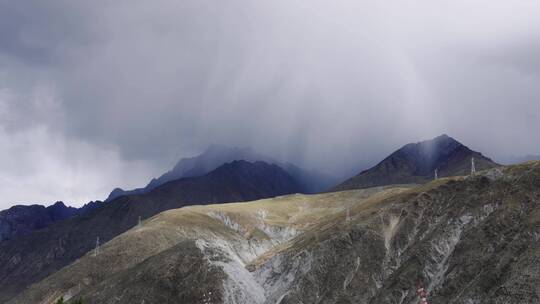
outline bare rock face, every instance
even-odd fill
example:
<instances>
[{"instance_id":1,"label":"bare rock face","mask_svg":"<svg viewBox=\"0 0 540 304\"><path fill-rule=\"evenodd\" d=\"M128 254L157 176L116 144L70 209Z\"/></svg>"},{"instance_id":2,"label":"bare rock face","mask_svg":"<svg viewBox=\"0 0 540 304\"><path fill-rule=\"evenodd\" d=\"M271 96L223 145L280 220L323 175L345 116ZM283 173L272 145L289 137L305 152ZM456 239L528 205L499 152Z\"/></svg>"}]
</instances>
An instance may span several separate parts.
<instances>
[{"instance_id":1,"label":"bare rock face","mask_svg":"<svg viewBox=\"0 0 540 304\"><path fill-rule=\"evenodd\" d=\"M285 265L304 263L303 271L294 273L295 278L287 287L270 294L268 303L381 303L417 303L415 288L419 281L428 289L432 303L540 303L540 241L540 165L536 163L533 169L493 181L484 176L480 176L451 182L425 192L399 198L380 209L370 216L353 224L320 231L323 241L297 245L273 258ZM263 278L263 282L270 287L285 281L287 276L298 269L283 269ZM259 270L261 274L269 273L265 265Z\"/></svg>"},{"instance_id":2,"label":"bare rock face","mask_svg":"<svg viewBox=\"0 0 540 304\"><path fill-rule=\"evenodd\" d=\"M150 219L141 227L132 229L105 244L99 256L87 255L31 287L8 303L51 303L61 295L71 298L84 297L86 303L186 303L267 304L325 303L334 304L415 304L419 301L416 290L419 283L427 290L429 303L489 304L518 303L532 304L540 301L540 161L501 169L496 173L485 171L474 176L442 179L411 189L391 187L330 193L312 196L296 195L249 203L191 207L167 211Z\"/></svg>"}]
</instances>

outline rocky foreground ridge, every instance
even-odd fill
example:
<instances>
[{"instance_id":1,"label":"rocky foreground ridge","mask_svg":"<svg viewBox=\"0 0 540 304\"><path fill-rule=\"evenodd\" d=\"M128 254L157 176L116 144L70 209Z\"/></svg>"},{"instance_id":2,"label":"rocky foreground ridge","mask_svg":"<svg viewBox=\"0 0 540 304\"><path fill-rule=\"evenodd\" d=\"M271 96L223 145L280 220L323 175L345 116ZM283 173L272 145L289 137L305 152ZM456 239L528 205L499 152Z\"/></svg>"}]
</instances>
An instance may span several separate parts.
<instances>
[{"instance_id":1,"label":"rocky foreground ridge","mask_svg":"<svg viewBox=\"0 0 540 304\"><path fill-rule=\"evenodd\" d=\"M420 281L429 292L430 303L448 303L465 304L540 303L540 161L484 171L474 176L443 178L418 187L382 187L313 195L292 195L247 203L185 207L160 213L101 246L98 254L90 252L70 265L33 285L8 303L51 303L61 296L73 299L82 296L86 303L221 303L249 304L328 303L417 304L416 285Z\"/></svg>"}]
</instances>

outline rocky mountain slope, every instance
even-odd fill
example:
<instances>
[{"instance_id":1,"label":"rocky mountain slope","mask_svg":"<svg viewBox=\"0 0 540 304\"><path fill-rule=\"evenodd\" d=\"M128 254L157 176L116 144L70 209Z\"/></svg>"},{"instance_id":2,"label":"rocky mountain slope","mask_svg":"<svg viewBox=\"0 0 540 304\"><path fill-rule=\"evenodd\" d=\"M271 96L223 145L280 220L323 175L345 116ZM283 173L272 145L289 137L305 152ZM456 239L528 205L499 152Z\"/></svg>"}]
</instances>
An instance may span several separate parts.
<instances>
[{"instance_id":1,"label":"rocky mountain slope","mask_svg":"<svg viewBox=\"0 0 540 304\"><path fill-rule=\"evenodd\" d=\"M48 227L18 238L0 243L0 304L25 288L30 284L38 281L72 262L83 255L95 246L97 236L103 243L138 224L139 218L145 219L162 211L193 204L203 204L253 200L298 192L299 186L291 176L278 166L259 162L236 161L224 165L204 176L191 178L184 178L166 183L145 194L120 197L84 214L54 223Z\"/></svg>"},{"instance_id":2,"label":"rocky mountain slope","mask_svg":"<svg viewBox=\"0 0 540 304\"><path fill-rule=\"evenodd\" d=\"M269 157L259 154L248 148L231 147L219 145L211 145L208 149L198 156L182 159L175 165L173 169L156 178L152 179L144 188L139 188L131 190L125 190L117 188L112 191L106 201L108 201L124 195L143 194L148 192L165 183L181 178L202 176L214 170L223 164L238 160L242 160L251 162L260 161L279 166L292 176L301 188L299 192L306 193L314 193L326 190L335 184L336 180L319 172L306 170L289 163L281 163Z\"/></svg>"},{"instance_id":3,"label":"rocky mountain slope","mask_svg":"<svg viewBox=\"0 0 540 304\"><path fill-rule=\"evenodd\" d=\"M471 159L474 158L476 170L482 170L500 166L490 159L477 152L470 149L454 139L446 135L442 135L433 139L417 143L408 144L396 151L372 168L364 171L333 188L333 191L337 191L366 188L376 186L395 184L405 184L424 183L433 179L436 169L439 177L455 176L469 174L471 170Z\"/></svg>"},{"instance_id":4,"label":"rocky mountain slope","mask_svg":"<svg viewBox=\"0 0 540 304\"><path fill-rule=\"evenodd\" d=\"M327 303L416 304L419 300L416 295L417 284L421 284L428 290L430 303L489 304L515 303L529 304L540 303L540 161L521 165L491 169L472 176L443 178L415 188L381 187L308 196L294 195L248 203L185 207L160 213L103 245L97 255L90 251L80 259L29 288L7 303L50 303L61 296L72 299L81 296L89 303L225 303L246 304Z\"/></svg>"}]
</instances>

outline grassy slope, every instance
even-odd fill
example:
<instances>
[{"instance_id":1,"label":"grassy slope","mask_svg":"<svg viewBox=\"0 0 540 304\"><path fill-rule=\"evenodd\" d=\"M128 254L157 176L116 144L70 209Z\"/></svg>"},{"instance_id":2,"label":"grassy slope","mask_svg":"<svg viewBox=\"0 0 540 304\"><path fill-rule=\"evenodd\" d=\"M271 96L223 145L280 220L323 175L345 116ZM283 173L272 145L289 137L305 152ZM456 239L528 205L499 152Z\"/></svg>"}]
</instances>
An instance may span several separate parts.
<instances>
[{"instance_id":1,"label":"grassy slope","mask_svg":"<svg viewBox=\"0 0 540 304\"><path fill-rule=\"evenodd\" d=\"M112 275L133 267L148 258L161 253L181 242L218 236L228 240L232 243L239 243L245 239L255 242L272 241L272 246L287 240L289 236L275 237L264 231L264 227L270 227L272 231L282 231L287 228L297 234L308 230L325 219L334 216L344 216L344 210L349 207L353 207L364 202L372 202L403 191L408 188L379 187L369 189L314 195L291 195L245 203L235 203L201 206L192 206L163 212L145 221L142 227L136 227L117 237L102 246L96 258L91 250L83 257L37 284L31 286L29 290L9 303L25 303L43 301L49 303L62 295L67 296L78 293L80 283L81 289L87 289ZM225 224L218 216L224 216L241 226L240 230Z\"/></svg>"}]
</instances>

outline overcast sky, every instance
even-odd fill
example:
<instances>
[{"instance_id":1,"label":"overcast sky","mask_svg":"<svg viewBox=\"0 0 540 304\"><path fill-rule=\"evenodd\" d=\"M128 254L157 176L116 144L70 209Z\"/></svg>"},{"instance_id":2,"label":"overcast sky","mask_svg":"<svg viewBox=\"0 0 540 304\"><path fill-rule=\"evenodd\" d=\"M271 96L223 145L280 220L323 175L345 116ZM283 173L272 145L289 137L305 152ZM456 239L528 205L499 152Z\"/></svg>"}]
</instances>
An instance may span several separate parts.
<instances>
[{"instance_id":1,"label":"overcast sky","mask_svg":"<svg viewBox=\"0 0 540 304\"><path fill-rule=\"evenodd\" d=\"M16 203L49 203L60 199L76 206L94 199L104 199L112 188L144 186L149 179L172 167L180 157L194 155L213 143L252 147L259 152L309 168L317 168L339 176L375 163L400 146L446 133L489 156L540 154L540 1L472 1L244 0L162 0L144 1L0 0L0 210Z\"/></svg>"}]
</instances>

